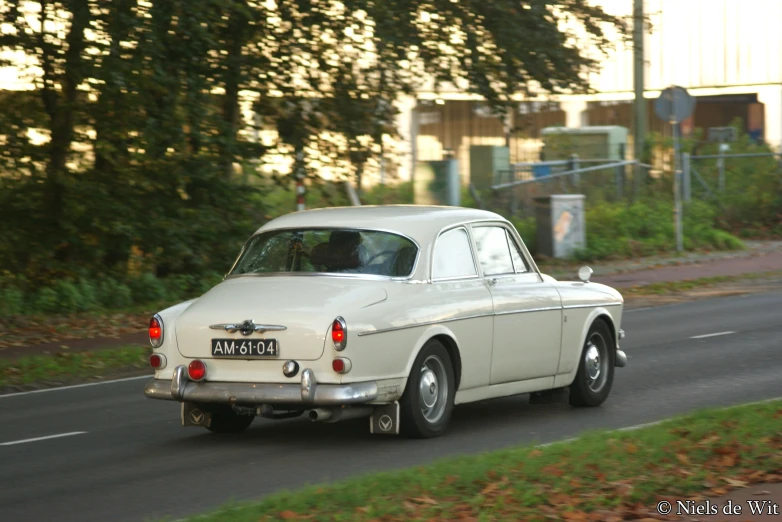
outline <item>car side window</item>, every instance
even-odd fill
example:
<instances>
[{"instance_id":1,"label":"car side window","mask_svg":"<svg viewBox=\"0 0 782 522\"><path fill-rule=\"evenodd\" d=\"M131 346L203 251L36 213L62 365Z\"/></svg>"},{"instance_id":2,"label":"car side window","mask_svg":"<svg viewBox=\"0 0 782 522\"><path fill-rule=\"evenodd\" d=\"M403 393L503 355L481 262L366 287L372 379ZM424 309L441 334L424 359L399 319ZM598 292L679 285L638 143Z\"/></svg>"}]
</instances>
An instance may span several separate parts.
<instances>
[{"instance_id":1,"label":"car side window","mask_svg":"<svg viewBox=\"0 0 782 522\"><path fill-rule=\"evenodd\" d=\"M484 276L498 275L503 274L510 274L514 273L514 267L508 242L505 228L497 226L481 226L473 228L473 236L475 240L478 252L478 256Z\"/></svg>"},{"instance_id":2,"label":"car side window","mask_svg":"<svg viewBox=\"0 0 782 522\"><path fill-rule=\"evenodd\" d=\"M519 273L529 272L529 268L526 263L516 243L510 234L506 229L506 236L509 246L514 267L516 272Z\"/></svg>"},{"instance_id":3,"label":"car side window","mask_svg":"<svg viewBox=\"0 0 782 522\"><path fill-rule=\"evenodd\" d=\"M477 270L473 258L467 232L464 228L455 228L440 235L437 240L434 255L432 270L432 279L439 279L476 276Z\"/></svg>"}]
</instances>

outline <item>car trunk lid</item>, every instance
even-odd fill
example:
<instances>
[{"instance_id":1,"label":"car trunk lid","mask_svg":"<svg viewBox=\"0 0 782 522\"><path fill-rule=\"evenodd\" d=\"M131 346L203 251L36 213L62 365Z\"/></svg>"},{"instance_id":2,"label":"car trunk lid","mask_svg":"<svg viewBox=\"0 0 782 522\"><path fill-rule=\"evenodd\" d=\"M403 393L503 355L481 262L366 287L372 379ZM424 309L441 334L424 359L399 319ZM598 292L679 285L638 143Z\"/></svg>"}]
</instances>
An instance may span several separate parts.
<instances>
[{"instance_id":1,"label":"car trunk lid","mask_svg":"<svg viewBox=\"0 0 782 522\"><path fill-rule=\"evenodd\" d=\"M237 347L242 341L262 339L276 339L279 353L276 359L315 360L322 356L329 326L337 316L344 316L350 325L350 312L385 300L387 295L381 281L323 276L245 276L227 279L202 296L177 319L176 330L178 348L182 356L196 358L212 358L211 345L213 339L237 340ZM286 329L245 335L239 331L231 332L210 327L218 325L239 325L247 319L258 325L278 326Z\"/></svg>"}]
</instances>

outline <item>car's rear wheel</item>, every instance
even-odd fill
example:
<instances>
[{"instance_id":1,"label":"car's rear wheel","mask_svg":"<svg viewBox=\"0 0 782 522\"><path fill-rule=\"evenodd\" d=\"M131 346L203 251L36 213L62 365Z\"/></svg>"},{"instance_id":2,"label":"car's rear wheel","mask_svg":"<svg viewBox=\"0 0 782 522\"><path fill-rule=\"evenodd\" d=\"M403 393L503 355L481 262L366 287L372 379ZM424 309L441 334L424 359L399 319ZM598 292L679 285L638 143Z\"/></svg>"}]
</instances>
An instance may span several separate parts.
<instances>
[{"instance_id":1,"label":"car's rear wheel","mask_svg":"<svg viewBox=\"0 0 782 522\"><path fill-rule=\"evenodd\" d=\"M453 366L447 350L439 340L432 339L425 344L417 356L407 382L405 391L400 402L400 432L405 436L417 438L431 438L441 435L447 428L454 405L455 383Z\"/></svg>"},{"instance_id":2,"label":"car's rear wheel","mask_svg":"<svg viewBox=\"0 0 782 522\"><path fill-rule=\"evenodd\" d=\"M231 407L222 407L213 411L211 415L211 422L207 429L214 433L238 433L247 429L254 420L254 416L237 414Z\"/></svg>"},{"instance_id":3,"label":"car's rear wheel","mask_svg":"<svg viewBox=\"0 0 782 522\"><path fill-rule=\"evenodd\" d=\"M609 328L603 320L598 319L590 326L580 358L579 367L574 381L570 387L569 401L571 405L579 407L595 407L601 405L607 398L611 389L614 375L616 351Z\"/></svg>"}]
</instances>

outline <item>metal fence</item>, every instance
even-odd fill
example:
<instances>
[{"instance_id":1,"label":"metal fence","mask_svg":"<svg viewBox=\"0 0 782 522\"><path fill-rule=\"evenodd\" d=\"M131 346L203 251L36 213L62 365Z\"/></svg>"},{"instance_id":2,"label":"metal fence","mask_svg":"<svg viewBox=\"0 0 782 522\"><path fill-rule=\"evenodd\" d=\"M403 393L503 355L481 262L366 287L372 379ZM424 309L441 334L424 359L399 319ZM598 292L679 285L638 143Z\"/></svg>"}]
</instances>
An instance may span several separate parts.
<instances>
[{"instance_id":1,"label":"metal fence","mask_svg":"<svg viewBox=\"0 0 782 522\"><path fill-rule=\"evenodd\" d=\"M740 181L741 172L734 172L747 164L738 164L734 160L741 159L745 160L751 158L772 160L777 163L778 170L782 174L782 154L778 153L769 152L765 153L753 153L694 155L687 153L682 153L682 197L685 202L691 201L693 192L699 197L711 200L724 209L723 195L729 190L727 180L729 173L738 175ZM734 191L743 189L742 183L734 183L730 189Z\"/></svg>"},{"instance_id":2,"label":"metal fence","mask_svg":"<svg viewBox=\"0 0 782 522\"><path fill-rule=\"evenodd\" d=\"M582 159L575 155L568 160L561 160L513 164L510 170L498 172L491 188L495 191L494 204L504 206L513 215L528 217L534 215L534 199L555 194L585 194L588 204L603 201L615 202L633 198L637 192L637 186L634 182L638 172L647 175L652 167L634 160L615 160L602 158Z\"/></svg>"},{"instance_id":3,"label":"metal fence","mask_svg":"<svg viewBox=\"0 0 782 522\"><path fill-rule=\"evenodd\" d=\"M730 216L734 223L752 221L758 217L779 215L782 178L782 154L775 152L721 154L695 155L683 153L678 163L672 155L660 155L653 166L633 160L621 161L602 159L581 160L575 156L569 160L514 164L511 170L498 173L492 186L493 194L487 205L495 210L506 211L515 217L531 217L535 215L535 199L557 194L584 194L586 207L606 202L631 201L642 194L672 202L674 210L673 223L678 251L682 249L683 221L688 211L688 205L694 197L716 205L724 216ZM647 178L655 178L655 184L642 186L638 181Z\"/></svg>"}]
</instances>

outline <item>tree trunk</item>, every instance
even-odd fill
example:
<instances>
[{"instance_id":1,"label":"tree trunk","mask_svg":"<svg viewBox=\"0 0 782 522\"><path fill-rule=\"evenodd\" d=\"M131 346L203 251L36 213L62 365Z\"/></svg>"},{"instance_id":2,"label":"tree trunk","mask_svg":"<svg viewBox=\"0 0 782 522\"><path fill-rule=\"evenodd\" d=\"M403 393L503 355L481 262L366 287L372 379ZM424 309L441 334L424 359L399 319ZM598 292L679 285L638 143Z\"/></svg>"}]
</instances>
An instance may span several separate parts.
<instances>
[{"instance_id":1,"label":"tree trunk","mask_svg":"<svg viewBox=\"0 0 782 522\"><path fill-rule=\"evenodd\" d=\"M65 53L64 73L60 82L60 94L55 88L56 82L52 68L52 54L48 45L44 45L43 29L41 33L41 60L43 72L43 87L41 91L45 108L50 120L51 139L44 196L45 210L52 235L52 239L56 244L63 240L62 222L65 198L65 178L68 174L67 167L67 160L74 137L74 127L78 93L77 88L83 82L84 76L82 55L86 46L84 31L91 19L88 0L77 0L72 5L70 28L65 40L67 45ZM41 2L41 23L43 28L46 21L48 4ZM67 257L65 249L57 249L55 255L60 261Z\"/></svg>"},{"instance_id":2,"label":"tree trunk","mask_svg":"<svg viewBox=\"0 0 782 522\"><path fill-rule=\"evenodd\" d=\"M240 113L239 96L241 78L242 56L249 21L243 12L238 9L234 9L229 16L225 38L228 55L225 64L224 86L225 92L223 100L223 119L225 123L225 128L221 150L222 161L226 177L232 177L235 152L236 137L241 117Z\"/></svg>"}]
</instances>

